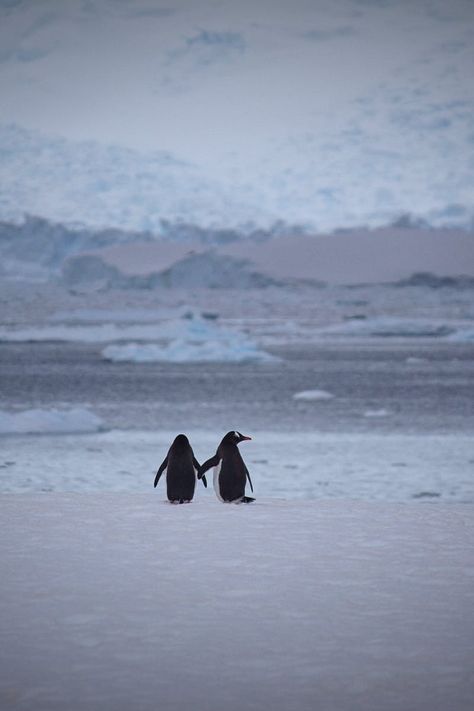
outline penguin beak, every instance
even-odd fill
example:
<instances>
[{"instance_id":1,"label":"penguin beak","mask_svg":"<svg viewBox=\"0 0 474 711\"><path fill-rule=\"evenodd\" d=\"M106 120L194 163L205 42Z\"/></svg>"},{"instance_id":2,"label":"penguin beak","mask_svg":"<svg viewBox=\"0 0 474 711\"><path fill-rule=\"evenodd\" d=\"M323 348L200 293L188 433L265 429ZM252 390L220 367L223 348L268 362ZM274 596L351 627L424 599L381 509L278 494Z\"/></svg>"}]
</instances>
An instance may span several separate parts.
<instances>
[{"instance_id":1,"label":"penguin beak","mask_svg":"<svg viewBox=\"0 0 474 711\"><path fill-rule=\"evenodd\" d=\"M242 435L241 439L243 440L241 441L247 440L251 440L253 439L249 436L246 436Z\"/></svg>"}]
</instances>

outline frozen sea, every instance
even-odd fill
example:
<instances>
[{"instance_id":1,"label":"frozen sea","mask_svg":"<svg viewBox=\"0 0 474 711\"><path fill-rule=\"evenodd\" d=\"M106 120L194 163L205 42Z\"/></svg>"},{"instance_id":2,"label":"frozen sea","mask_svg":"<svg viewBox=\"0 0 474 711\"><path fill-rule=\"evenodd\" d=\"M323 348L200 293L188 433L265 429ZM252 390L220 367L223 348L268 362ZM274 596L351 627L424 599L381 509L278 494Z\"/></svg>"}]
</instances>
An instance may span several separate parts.
<instances>
[{"instance_id":1,"label":"frozen sea","mask_svg":"<svg viewBox=\"0 0 474 711\"><path fill-rule=\"evenodd\" d=\"M252 475L256 495L314 499L340 497L386 501L474 502L474 447L471 436L474 422L474 303L472 290L386 287L263 289L247 292L220 290L72 293L57 286L38 284L26 289L12 281L2 287L2 322L0 326L0 489L5 492L52 491L147 491L172 439L180 431L189 436L199 461L211 457L224 433L234 428L254 437L241 448ZM213 495L201 489L199 496Z\"/></svg>"},{"instance_id":2,"label":"frozen sea","mask_svg":"<svg viewBox=\"0 0 474 711\"><path fill-rule=\"evenodd\" d=\"M392 287L178 292L156 291L74 294L55 286L7 284L1 286L0 363L0 558L3 573L0 596L0 708L22 711L105 711L205 709L209 711L314 711L468 711L472 706L473 610L472 528L474 452L473 304L471 290L396 289ZM190 506L168 506L163 481L155 492L153 478L176 432L187 432L199 461L212 455L223 433L234 428L254 438L240 447L252 476L257 501L249 506L225 506L200 485Z\"/></svg>"}]
</instances>

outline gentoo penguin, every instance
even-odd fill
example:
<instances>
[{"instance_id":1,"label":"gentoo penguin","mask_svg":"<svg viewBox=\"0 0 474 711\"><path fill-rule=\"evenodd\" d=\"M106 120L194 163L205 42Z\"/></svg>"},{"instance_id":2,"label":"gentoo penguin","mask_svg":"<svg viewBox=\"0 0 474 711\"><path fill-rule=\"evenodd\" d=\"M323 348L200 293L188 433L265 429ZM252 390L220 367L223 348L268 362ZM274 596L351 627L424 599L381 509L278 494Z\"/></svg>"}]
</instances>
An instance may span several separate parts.
<instances>
[{"instance_id":1,"label":"gentoo penguin","mask_svg":"<svg viewBox=\"0 0 474 711\"><path fill-rule=\"evenodd\" d=\"M154 482L155 489L162 474L165 473L167 482L167 496L169 501L173 503L188 503L193 499L197 473L200 467L199 462L195 459L194 454L188 439L183 433L176 436L171 446L165 459L160 466L156 475ZM203 484L207 488L207 481L203 477Z\"/></svg>"},{"instance_id":2,"label":"gentoo penguin","mask_svg":"<svg viewBox=\"0 0 474 711\"><path fill-rule=\"evenodd\" d=\"M216 454L205 462L199 469L198 478L202 478L207 470L214 466L214 474L213 481L216 494L220 501L231 503L249 503L256 499L245 496L246 477L248 479L252 493L253 488L249 472L241 456L237 445L244 440L251 440L251 437L245 436L236 431L230 431L224 437L218 447Z\"/></svg>"}]
</instances>

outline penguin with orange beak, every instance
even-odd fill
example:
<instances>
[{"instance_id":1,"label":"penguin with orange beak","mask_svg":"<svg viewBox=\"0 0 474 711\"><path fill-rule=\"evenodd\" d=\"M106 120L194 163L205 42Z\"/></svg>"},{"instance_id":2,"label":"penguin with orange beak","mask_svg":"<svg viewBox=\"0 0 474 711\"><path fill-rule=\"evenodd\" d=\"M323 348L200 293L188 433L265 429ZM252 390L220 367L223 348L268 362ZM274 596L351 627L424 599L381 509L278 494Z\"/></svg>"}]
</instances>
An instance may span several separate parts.
<instances>
[{"instance_id":1,"label":"penguin with orange beak","mask_svg":"<svg viewBox=\"0 0 474 711\"><path fill-rule=\"evenodd\" d=\"M238 446L242 441L251 440L251 437L245 436L237 431L230 431L224 436L217 449L216 454L201 465L198 472L198 479L202 478L205 472L214 466L213 484L217 497L222 503L250 503L256 499L245 495L245 490L247 478L253 494L253 487L249 472L241 456Z\"/></svg>"}]
</instances>

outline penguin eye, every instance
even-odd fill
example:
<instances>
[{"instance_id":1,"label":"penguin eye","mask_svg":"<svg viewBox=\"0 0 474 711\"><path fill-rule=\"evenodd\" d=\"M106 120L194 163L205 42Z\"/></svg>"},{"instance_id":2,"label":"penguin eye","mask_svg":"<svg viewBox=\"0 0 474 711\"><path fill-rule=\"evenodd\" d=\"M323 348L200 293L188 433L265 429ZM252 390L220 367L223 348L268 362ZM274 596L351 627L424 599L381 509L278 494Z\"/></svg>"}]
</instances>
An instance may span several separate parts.
<instances>
[{"instance_id":1,"label":"penguin eye","mask_svg":"<svg viewBox=\"0 0 474 711\"><path fill-rule=\"evenodd\" d=\"M234 431L234 438L238 440L239 438L240 440L240 434L236 431Z\"/></svg>"}]
</instances>

